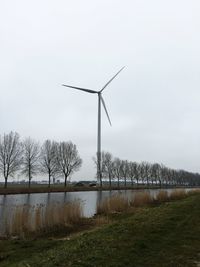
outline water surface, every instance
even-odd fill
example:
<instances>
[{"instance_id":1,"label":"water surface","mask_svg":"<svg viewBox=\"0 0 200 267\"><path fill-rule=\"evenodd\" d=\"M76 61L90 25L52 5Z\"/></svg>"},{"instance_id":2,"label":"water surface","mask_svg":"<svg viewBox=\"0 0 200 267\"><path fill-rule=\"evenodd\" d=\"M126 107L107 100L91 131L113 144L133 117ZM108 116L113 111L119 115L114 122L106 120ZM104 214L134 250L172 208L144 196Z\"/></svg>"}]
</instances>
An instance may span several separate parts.
<instances>
[{"instance_id":1,"label":"water surface","mask_svg":"<svg viewBox=\"0 0 200 267\"><path fill-rule=\"evenodd\" d=\"M0 233L4 232L5 225L4 225L7 220L7 223L18 206L26 205L33 208L39 205L43 206L44 208L52 204L61 204L75 201L76 200L80 200L82 204L83 208L83 213L85 217L89 217L93 216L96 212L96 205L106 198L111 196L114 194L120 194L125 196L129 198L137 192L141 192L145 191L150 192L151 195L156 196L161 189L143 189L141 190L122 190L100 191L88 191L74 192L42 193L27 194L5 195L0 195ZM169 192L176 189L164 189ZM185 189L190 191L191 189Z\"/></svg>"}]
</instances>

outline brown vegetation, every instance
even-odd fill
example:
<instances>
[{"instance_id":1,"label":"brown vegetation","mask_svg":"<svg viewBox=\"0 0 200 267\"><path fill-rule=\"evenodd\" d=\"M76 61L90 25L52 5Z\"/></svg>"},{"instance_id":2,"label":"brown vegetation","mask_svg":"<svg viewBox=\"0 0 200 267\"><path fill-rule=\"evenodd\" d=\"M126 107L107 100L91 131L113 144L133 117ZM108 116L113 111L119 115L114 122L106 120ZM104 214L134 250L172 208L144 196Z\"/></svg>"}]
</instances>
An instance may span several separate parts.
<instances>
[{"instance_id":1,"label":"brown vegetation","mask_svg":"<svg viewBox=\"0 0 200 267\"><path fill-rule=\"evenodd\" d=\"M140 207L156 203L160 203L168 201L181 199L185 197L189 194L193 194L196 192L200 192L200 190L193 190L186 192L186 190L182 189L178 189L176 190L175 190L170 193L164 190L159 191L155 198L148 192L135 192L131 197L129 200L125 197L117 194L109 198L107 198L101 202L97 205L97 214L108 214L116 212L123 212L128 210L132 207Z\"/></svg>"},{"instance_id":2,"label":"brown vegetation","mask_svg":"<svg viewBox=\"0 0 200 267\"><path fill-rule=\"evenodd\" d=\"M156 199L160 204L160 202L164 202L169 200L169 196L167 191L163 190L160 190L158 194L156 195Z\"/></svg>"},{"instance_id":3,"label":"brown vegetation","mask_svg":"<svg viewBox=\"0 0 200 267\"><path fill-rule=\"evenodd\" d=\"M181 199L187 196L187 193L185 189L175 189L177 190L173 190L170 194L170 200L176 200Z\"/></svg>"},{"instance_id":4,"label":"brown vegetation","mask_svg":"<svg viewBox=\"0 0 200 267\"><path fill-rule=\"evenodd\" d=\"M187 195L199 194L200 193L200 189L196 188L197 189L194 189L187 191Z\"/></svg>"},{"instance_id":5,"label":"brown vegetation","mask_svg":"<svg viewBox=\"0 0 200 267\"><path fill-rule=\"evenodd\" d=\"M14 236L23 238L27 236L32 236L40 235L45 233L62 231L71 227L78 227L83 223L88 223L86 218L83 218L83 214L82 203L78 200L73 202L60 204L51 204L47 206L41 205L32 206L26 205L19 206L12 208L14 209L11 216L6 216L5 227L5 231L8 238ZM148 192L134 192L130 199L120 194L116 194L111 197L104 200L97 205L97 216L90 220L96 226L109 223L109 218L108 214L119 212L131 211L135 208L158 203L185 198L188 195L200 193L200 190L195 190L187 191L180 188L169 193L167 191L161 190L155 198Z\"/></svg>"},{"instance_id":6,"label":"brown vegetation","mask_svg":"<svg viewBox=\"0 0 200 267\"><path fill-rule=\"evenodd\" d=\"M32 233L38 233L47 232L57 228L64 228L72 224L78 224L83 217L83 213L82 206L81 202L79 200L70 203L56 204L52 204L47 206L39 205L32 207L25 205L16 207L15 211L13 212L12 217L9 222L6 222L6 232L7 236L14 236L23 237Z\"/></svg>"},{"instance_id":7,"label":"brown vegetation","mask_svg":"<svg viewBox=\"0 0 200 267\"><path fill-rule=\"evenodd\" d=\"M97 205L97 214L107 214L111 213L118 212L126 211L128 209L129 205L128 201L125 197L118 194L116 194L111 197L107 198L101 202Z\"/></svg>"},{"instance_id":8,"label":"brown vegetation","mask_svg":"<svg viewBox=\"0 0 200 267\"><path fill-rule=\"evenodd\" d=\"M130 205L134 207L139 207L153 203L154 199L150 194L149 192L138 192L136 193L132 196L132 197L130 201Z\"/></svg>"}]
</instances>

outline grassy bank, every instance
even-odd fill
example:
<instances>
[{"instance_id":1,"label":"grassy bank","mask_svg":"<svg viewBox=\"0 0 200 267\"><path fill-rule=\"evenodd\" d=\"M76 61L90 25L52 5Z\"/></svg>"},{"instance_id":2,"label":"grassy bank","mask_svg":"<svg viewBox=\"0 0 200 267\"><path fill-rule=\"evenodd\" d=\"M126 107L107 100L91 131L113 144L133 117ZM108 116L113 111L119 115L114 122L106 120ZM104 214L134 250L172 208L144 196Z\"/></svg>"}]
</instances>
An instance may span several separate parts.
<instances>
[{"instance_id":1,"label":"grassy bank","mask_svg":"<svg viewBox=\"0 0 200 267\"><path fill-rule=\"evenodd\" d=\"M93 229L68 236L64 234L56 238L42 238L35 240L4 240L0 241L0 266L5 267L20 266L78 266L99 266L119 266L142 267L140 266L157 267L197 266L200 262L200 194L191 195L181 200L164 203L160 205L155 204L149 207L136 208L131 212L111 214L105 217L96 218L94 223L82 225L83 229L91 228ZM97 227L93 227L98 221L106 224Z\"/></svg>"}]
</instances>

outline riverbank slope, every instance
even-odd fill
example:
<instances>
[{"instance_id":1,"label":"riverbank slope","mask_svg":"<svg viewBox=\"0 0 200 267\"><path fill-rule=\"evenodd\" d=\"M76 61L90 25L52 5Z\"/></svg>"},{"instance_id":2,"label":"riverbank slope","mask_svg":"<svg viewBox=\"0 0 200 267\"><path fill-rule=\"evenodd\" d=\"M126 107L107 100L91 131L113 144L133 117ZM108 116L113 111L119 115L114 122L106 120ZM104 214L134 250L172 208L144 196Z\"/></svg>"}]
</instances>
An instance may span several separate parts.
<instances>
[{"instance_id":1,"label":"riverbank slope","mask_svg":"<svg viewBox=\"0 0 200 267\"><path fill-rule=\"evenodd\" d=\"M182 200L162 204L162 205L137 209L132 213L114 214L109 217L110 223L97 228L73 235L56 238L42 238L35 240L4 240L0 241L0 266L4 267L25 266L50 267L57 266L99 266L116 266L120 267L127 266L133 267L144 266L152 267L179 266L197 266L200 262L200 194L196 194L188 197Z\"/></svg>"}]
</instances>

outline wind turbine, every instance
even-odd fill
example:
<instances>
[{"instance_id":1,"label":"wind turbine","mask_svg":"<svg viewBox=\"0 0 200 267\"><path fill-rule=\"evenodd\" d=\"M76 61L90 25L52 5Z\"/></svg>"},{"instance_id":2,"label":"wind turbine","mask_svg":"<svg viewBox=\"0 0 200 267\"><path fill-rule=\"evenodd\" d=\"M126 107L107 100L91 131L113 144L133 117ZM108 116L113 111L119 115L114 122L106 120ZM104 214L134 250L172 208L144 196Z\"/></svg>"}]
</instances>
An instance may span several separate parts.
<instances>
[{"instance_id":1,"label":"wind turbine","mask_svg":"<svg viewBox=\"0 0 200 267\"><path fill-rule=\"evenodd\" d=\"M101 187L102 185L102 180L101 161L101 105L102 103L109 122L111 126L112 126L110 118L106 107L105 102L102 96L102 92L124 68L124 67L120 69L99 91L83 88L69 85L63 84L61 85L63 86L79 90L89 93L96 94L98 95L98 125L97 144L97 177L98 181L100 184Z\"/></svg>"}]
</instances>

